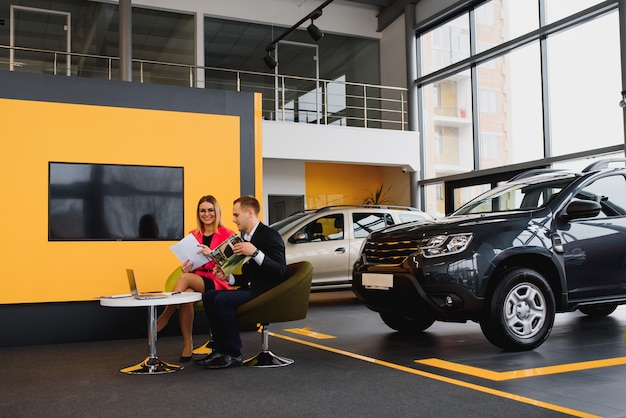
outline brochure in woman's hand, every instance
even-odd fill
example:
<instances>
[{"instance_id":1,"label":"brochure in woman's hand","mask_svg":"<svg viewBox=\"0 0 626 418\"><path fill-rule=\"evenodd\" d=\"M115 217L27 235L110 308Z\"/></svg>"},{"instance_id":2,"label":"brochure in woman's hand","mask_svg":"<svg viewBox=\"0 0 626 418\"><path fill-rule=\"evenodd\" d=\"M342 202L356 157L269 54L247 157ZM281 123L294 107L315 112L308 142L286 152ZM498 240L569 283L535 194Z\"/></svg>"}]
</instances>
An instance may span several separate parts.
<instances>
[{"instance_id":1,"label":"brochure in woman's hand","mask_svg":"<svg viewBox=\"0 0 626 418\"><path fill-rule=\"evenodd\" d=\"M188 260L193 263L193 270L207 263L210 260L203 254L202 254L200 245L193 234L189 234L175 244L170 246L171 251L174 253L181 263L184 263Z\"/></svg>"},{"instance_id":2,"label":"brochure in woman's hand","mask_svg":"<svg viewBox=\"0 0 626 418\"><path fill-rule=\"evenodd\" d=\"M191 233L177 243L169 247L179 260L183 263L187 260L193 262L193 270L213 260L219 265L226 275L232 274L245 262L251 257L248 256L236 255L233 250L233 246L239 242L243 242L242 238L238 235L234 234L214 249L212 251L210 257L206 256L200 252L200 248L197 240Z\"/></svg>"}]
</instances>

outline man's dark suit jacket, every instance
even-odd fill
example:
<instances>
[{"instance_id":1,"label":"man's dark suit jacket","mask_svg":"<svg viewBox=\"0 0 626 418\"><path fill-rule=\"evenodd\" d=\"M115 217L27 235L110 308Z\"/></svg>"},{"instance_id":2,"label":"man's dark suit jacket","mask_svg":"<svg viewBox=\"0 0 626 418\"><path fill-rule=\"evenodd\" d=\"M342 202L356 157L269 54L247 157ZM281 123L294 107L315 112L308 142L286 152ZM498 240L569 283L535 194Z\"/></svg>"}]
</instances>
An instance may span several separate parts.
<instances>
[{"instance_id":1,"label":"man's dark suit jacket","mask_svg":"<svg viewBox=\"0 0 626 418\"><path fill-rule=\"evenodd\" d=\"M242 266L242 275L235 275L235 285L250 289L256 296L272 288L286 279L286 263L284 243L280 235L277 231L262 223L259 223L250 241L258 249L265 254L264 261L260 267L252 258Z\"/></svg>"}]
</instances>

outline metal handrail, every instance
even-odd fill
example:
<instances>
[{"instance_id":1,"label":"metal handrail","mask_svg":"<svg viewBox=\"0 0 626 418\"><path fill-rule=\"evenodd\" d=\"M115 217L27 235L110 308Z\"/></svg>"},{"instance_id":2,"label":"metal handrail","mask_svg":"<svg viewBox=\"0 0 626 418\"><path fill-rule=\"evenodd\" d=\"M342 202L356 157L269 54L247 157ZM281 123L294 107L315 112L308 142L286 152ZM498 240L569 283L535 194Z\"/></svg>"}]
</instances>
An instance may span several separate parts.
<instances>
[{"instance_id":1,"label":"metal handrail","mask_svg":"<svg viewBox=\"0 0 626 418\"><path fill-rule=\"evenodd\" d=\"M207 87L239 91L261 92L263 115L265 119L287 122L298 122L301 116L315 114L313 121L318 124L336 124L362 127L407 130L406 88L372 84L232 69L188 64L172 63L140 59L132 59L132 68L140 83L171 84L200 88ZM95 78L103 74L107 80L119 79L119 57L106 56L0 45L0 58L4 50L11 52L9 62L0 59L0 69L7 63L10 71L52 72L52 74ZM17 61L13 58L17 50L26 54L50 55L50 58L38 56ZM59 58L79 57L70 68ZM329 91L329 86L341 92ZM313 122L305 117L307 123ZM99 65L100 60L106 64Z\"/></svg>"}]
</instances>

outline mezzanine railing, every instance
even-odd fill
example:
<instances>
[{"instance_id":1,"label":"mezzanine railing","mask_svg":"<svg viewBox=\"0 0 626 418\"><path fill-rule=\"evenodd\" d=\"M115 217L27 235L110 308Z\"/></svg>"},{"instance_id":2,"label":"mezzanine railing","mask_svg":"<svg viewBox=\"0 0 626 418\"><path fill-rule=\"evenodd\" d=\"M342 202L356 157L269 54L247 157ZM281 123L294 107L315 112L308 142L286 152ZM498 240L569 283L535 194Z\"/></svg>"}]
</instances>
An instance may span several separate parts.
<instances>
[{"instance_id":1,"label":"mezzanine railing","mask_svg":"<svg viewBox=\"0 0 626 418\"><path fill-rule=\"evenodd\" d=\"M144 83L166 84L202 88L208 88L262 93L263 119L277 121L403 130L407 130L406 88L393 87L334 80L330 80L210 67L200 67L188 64L180 64L132 59L133 80ZM0 69L112 80L120 80L120 58L114 57L73 53L0 45Z\"/></svg>"}]
</instances>

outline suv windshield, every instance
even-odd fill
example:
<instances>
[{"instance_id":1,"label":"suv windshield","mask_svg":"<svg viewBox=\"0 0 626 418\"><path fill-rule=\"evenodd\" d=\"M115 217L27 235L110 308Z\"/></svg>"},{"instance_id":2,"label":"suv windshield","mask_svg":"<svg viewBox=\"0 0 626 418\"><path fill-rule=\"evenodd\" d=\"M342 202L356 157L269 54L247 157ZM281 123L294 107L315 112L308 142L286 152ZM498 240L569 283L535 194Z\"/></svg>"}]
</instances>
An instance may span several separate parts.
<instances>
[{"instance_id":1,"label":"suv windshield","mask_svg":"<svg viewBox=\"0 0 626 418\"><path fill-rule=\"evenodd\" d=\"M542 207L557 195L576 178L576 174L560 174L557 176L553 175L540 175L522 180L506 183L491 190L466 203L451 215L457 215L487 213L510 211L525 211L534 210Z\"/></svg>"},{"instance_id":2,"label":"suv windshield","mask_svg":"<svg viewBox=\"0 0 626 418\"><path fill-rule=\"evenodd\" d=\"M301 218L309 216L313 212L300 212L293 214L286 218L280 221L274 223L269 226L276 230L281 234L285 231L289 229L301 219Z\"/></svg>"}]
</instances>

